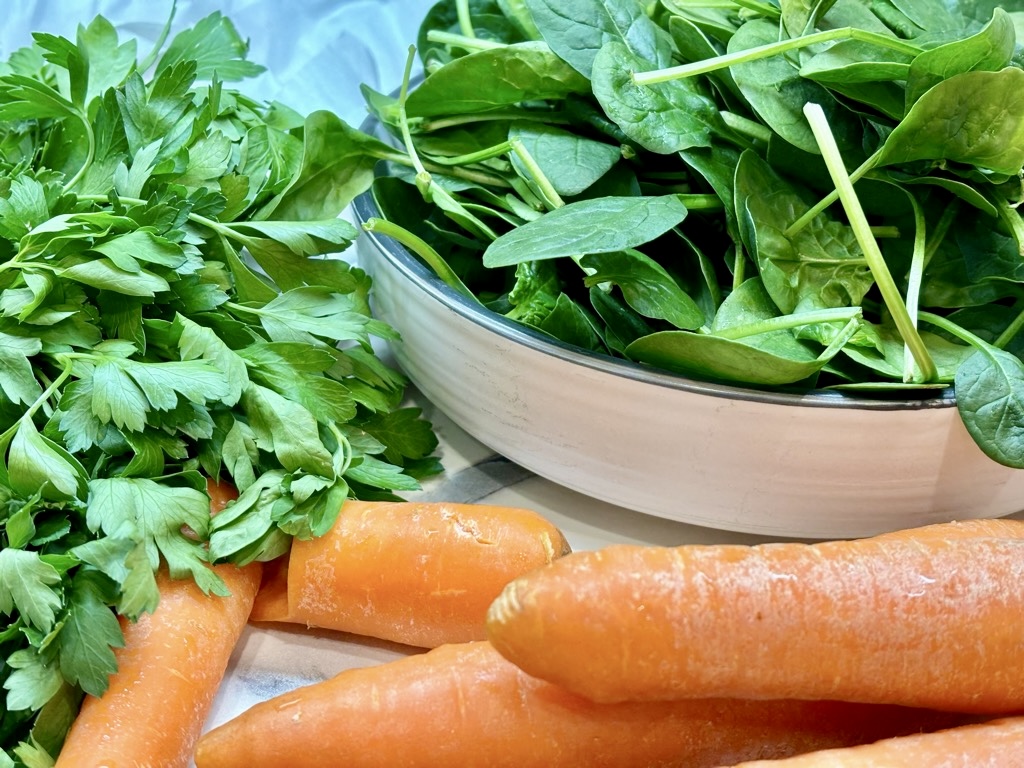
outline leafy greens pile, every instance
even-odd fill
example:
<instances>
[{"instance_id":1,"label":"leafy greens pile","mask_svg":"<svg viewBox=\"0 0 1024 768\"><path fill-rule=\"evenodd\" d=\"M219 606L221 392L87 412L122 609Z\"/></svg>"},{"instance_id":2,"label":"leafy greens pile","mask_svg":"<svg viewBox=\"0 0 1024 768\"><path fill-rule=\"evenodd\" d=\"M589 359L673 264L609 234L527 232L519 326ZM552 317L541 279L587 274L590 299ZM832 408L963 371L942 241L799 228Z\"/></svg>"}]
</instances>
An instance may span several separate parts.
<instances>
[{"instance_id":1,"label":"leafy greens pile","mask_svg":"<svg viewBox=\"0 0 1024 768\"><path fill-rule=\"evenodd\" d=\"M921 398L953 384L961 417L981 449L998 462L1024 468L1024 223L1017 208L1024 197L1024 33L1024 3L983 0L817 0L442 0L423 20L417 46L427 77L393 97L363 90L387 137L406 153L372 187L382 216L364 224L407 245L451 287L490 309L576 347L704 379L794 391L830 388Z\"/></svg>"},{"instance_id":2,"label":"leafy greens pile","mask_svg":"<svg viewBox=\"0 0 1024 768\"><path fill-rule=\"evenodd\" d=\"M50 766L84 693L101 694L116 666L112 649L123 642L117 614L133 619L157 605L154 571L164 563L173 577L193 578L209 593L225 590L206 562L267 560L286 550L292 536L314 536L330 527L344 498L393 498L437 470L435 433L416 409L401 406L405 380L376 356L370 337L394 338L394 331L370 315L366 274L331 255L347 248L358 231L337 214L370 184L374 158L351 152L364 138L329 111L302 117L280 104L261 104L223 85L261 72L245 58L247 46L228 19L216 13L171 37L169 24L156 48L140 62L135 40L121 41L112 25L100 16L70 40L43 33L0 65L0 677L5 697L0 712L0 766ZM207 477L231 481L240 492L239 500L211 522Z\"/></svg>"}]
</instances>

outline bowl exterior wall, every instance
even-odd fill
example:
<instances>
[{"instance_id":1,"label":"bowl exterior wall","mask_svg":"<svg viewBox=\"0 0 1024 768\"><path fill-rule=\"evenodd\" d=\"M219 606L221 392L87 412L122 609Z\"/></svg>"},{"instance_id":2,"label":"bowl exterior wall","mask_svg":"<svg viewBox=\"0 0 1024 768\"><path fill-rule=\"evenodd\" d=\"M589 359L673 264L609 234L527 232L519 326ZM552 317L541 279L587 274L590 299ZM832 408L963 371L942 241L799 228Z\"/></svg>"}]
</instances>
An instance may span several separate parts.
<instances>
[{"instance_id":1,"label":"bowl exterior wall","mask_svg":"<svg viewBox=\"0 0 1024 768\"><path fill-rule=\"evenodd\" d=\"M970 438L954 406L884 410L865 408L803 406L721 396L662 386L575 363L499 333L456 309L437 292L403 270L372 236L358 239L360 265L373 276L375 311L401 333L402 341L392 346L397 361L419 390L466 432L494 450L551 481L625 508L697 525L780 537L848 538L953 519L1002 516L1024 510L1024 471L1009 469L987 458Z\"/></svg>"}]
</instances>

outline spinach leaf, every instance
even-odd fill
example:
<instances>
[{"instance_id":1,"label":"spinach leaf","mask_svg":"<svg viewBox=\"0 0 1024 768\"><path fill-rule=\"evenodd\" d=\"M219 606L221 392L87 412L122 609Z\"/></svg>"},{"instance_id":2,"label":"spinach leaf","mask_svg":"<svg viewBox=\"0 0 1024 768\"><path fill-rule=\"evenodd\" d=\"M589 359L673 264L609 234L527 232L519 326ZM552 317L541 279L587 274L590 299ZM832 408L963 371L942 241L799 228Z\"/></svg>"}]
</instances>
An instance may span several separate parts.
<instances>
[{"instance_id":1,"label":"spinach leaf","mask_svg":"<svg viewBox=\"0 0 1024 768\"><path fill-rule=\"evenodd\" d=\"M409 96L404 108L411 119L449 114L462 114L515 105L529 99L562 99L572 94L589 93L589 81L565 63L544 43L524 42L493 49L482 50L456 59L428 76ZM487 83L487 89L480 88L480 83Z\"/></svg>"},{"instance_id":2,"label":"spinach leaf","mask_svg":"<svg viewBox=\"0 0 1024 768\"><path fill-rule=\"evenodd\" d=\"M985 453L995 460L1008 466L1024 468L1024 365L1019 357L987 344L982 346L958 368L955 379L958 410L968 431Z\"/></svg>"},{"instance_id":3,"label":"spinach leaf","mask_svg":"<svg viewBox=\"0 0 1024 768\"><path fill-rule=\"evenodd\" d=\"M714 100L694 81L674 81L647 86L637 86L632 79L632 73L652 68L649 62L631 53L623 44L611 42L599 51L594 63L593 93L607 114L628 137L649 151L668 154L695 147L710 146L712 135L726 132Z\"/></svg>"},{"instance_id":4,"label":"spinach leaf","mask_svg":"<svg viewBox=\"0 0 1024 768\"><path fill-rule=\"evenodd\" d=\"M955 75L939 83L923 94L888 137L880 151L879 164L902 164L925 160L937 163L952 162L976 166L988 172L1016 176L1024 165L1024 122L1018 118L1024 111L1024 70L1007 68L997 72L968 72Z\"/></svg>"},{"instance_id":5,"label":"spinach leaf","mask_svg":"<svg viewBox=\"0 0 1024 768\"><path fill-rule=\"evenodd\" d=\"M659 67L671 64L672 44L667 32L651 20L638 0L523 0L541 36L554 52L587 78L591 78L595 59L599 51L609 42L619 42L639 58L652 62Z\"/></svg>"},{"instance_id":6,"label":"spinach leaf","mask_svg":"<svg viewBox=\"0 0 1024 768\"><path fill-rule=\"evenodd\" d=\"M508 266L527 261L574 256L578 254L611 253L639 246L663 234L681 222L687 216L687 209L676 195L655 197L600 198L570 203L503 235L488 246L483 256L484 265L490 267Z\"/></svg>"}]
</instances>

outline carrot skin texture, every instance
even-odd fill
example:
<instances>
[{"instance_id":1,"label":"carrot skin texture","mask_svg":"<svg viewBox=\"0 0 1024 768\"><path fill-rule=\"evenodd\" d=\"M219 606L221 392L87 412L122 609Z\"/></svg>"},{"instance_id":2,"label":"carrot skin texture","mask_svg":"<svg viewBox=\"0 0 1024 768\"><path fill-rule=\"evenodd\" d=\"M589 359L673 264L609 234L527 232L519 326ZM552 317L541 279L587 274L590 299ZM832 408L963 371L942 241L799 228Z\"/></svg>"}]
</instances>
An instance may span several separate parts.
<instances>
[{"instance_id":1,"label":"carrot skin texture","mask_svg":"<svg viewBox=\"0 0 1024 768\"><path fill-rule=\"evenodd\" d=\"M705 700L600 705L528 676L500 656L486 641L449 645L378 666L348 670L326 681L298 689L259 704L202 736L196 750L196 768L251 768L286 765L290 768L324 768L343 764L348 768L579 768L702 768L756 758L778 758L816 749L875 740L882 734L907 733L963 721L959 715L837 702Z\"/></svg>"},{"instance_id":2,"label":"carrot skin texture","mask_svg":"<svg viewBox=\"0 0 1024 768\"><path fill-rule=\"evenodd\" d=\"M855 541L662 548L623 545L573 554L509 585L488 613L488 636L497 649L527 672L597 701L717 697L831 699L894 704L998 715L1024 708L1024 591L1020 587L1024 574L1024 522L1009 526L947 524Z\"/></svg>"},{"instance_id":3,"label":"carrot skin texture","mask_svg":"<svg viewBox=\"0 0 1024 768\"><path fill-rule=\"evenodd\" d=\"M1024 716L997 719L986 723L970 724L930 733L903 736L858 746L814 752L782 760L750 761L739 764L736 768L922 768L1024 768Z\"/></svg>"},{"instance_id":4,"label":"carrot skin texture","mask_svg":"<svg viewBox=\"0 0 1024 768\"><path fill-rule=\"evenodd\" d=\"M119 669L110 679L108 690L99 698L86 696L55 764L57 768L187 768L208 713L235 646L244 628L260 581L262 564L254 563L241 569L229 564L212 567L230 590L230 597L206 596L191 579L173 580L162 569L156 576L161 599L155 613L142 615L135 623L120 619L126 645L114 651ZM207 488L211 498L211 514L218 514L236 495L232 485L208 481Z\"/></svg>"},{"instance_id":5,"label":"carrot skin texture","mask_svg":"<svg viewBox=\"0 0 1024 768\"><path fill-rule=\"evenodd\" d=\"M257 599L254 616L262 620L281 620L382 639L423 648L485 638L484 620L488 607L510 580L566 554L570 549L561 532L546 519L530 510L484 505L404 502L366 502L349 500L343 506L334 528L322 537L293 541L287 564L287 617L280 617L279 593L268 591Z\"/></svg>"}]
</instances>

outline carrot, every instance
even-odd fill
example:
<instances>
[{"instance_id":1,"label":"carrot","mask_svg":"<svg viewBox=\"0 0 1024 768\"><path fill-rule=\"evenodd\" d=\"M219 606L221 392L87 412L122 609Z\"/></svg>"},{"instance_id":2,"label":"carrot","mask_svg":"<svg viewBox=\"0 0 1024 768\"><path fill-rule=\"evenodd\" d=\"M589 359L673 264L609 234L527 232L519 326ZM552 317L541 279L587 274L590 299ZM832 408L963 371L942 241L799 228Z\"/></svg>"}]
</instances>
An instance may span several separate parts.
<instances>
[{"instance_id":1,"label":"carrot","mask_svg":"<svg viewBox=\"0 0 1024 768\"><path fill-rule=\"evenodd\" d=\"M1024 522L1010 526L985 522L924 528L855 541L678 547L612 546L596 552L578 552L510 584L488 612L488 636L499 651L527 672L599 701L709 697L832 699L905 705L978 713L1004 713L1024 708L1024 589Z\"/></svg>"},{"instance_id":2,"label":"carrot","mask_svg":"<svg viewBox=\"0 0 1024 768\"><path fill-rule=\"evenodd\" d=\"M250 622L290 622L290 614L288 600L288 570L289 560L288 555L284 555L268 562L264 563L261 583L249 618Z\"/></svg>"},{"instance_id":3,"label":"carrot","mask_svg":"<svg viewBox=\"0 0 1024 768\"><path fill-rule=\"evenodd\" d=\"M200 738L195 757L197 768L254 768L285 765L291 768L322 768L344 764L348 768L569 768L648 768L699 768L756 757L776 758L820 748L850 744L962 722L962 716L901 708L832 702L707 700L599 705L531 677L501 657L486 640L446 646L381 665L347 670L326 681L303 687L258 704Z\"/></svg>"},{"instance_id":4,"label":"carrot","mask_svg":"<svg viewBox=\"0 0 1024 768\"><path fill-rule=\"evenodd\" d=\"M744 762L734 768L922 768L1024 768L1024 716L997 719L986 723L970 724L930 733L893 738L859 746L818 751L782 760Z\"/></svg>"},{"instance_id":5,"label":"carrot","mask_svg":"<svg viewBox=\"0 0 1024 768\"><path fill-rule=\"evenodd\" d=\"M255 606L253 619L293 622L424 647L483 638L486 609L509 581L570 551L562 533L543 517L529 510L485 505L431 503L346 501L335 525L325 536L293 542L287 564L267 583ZM287 583L287 606L281 601L281 578Z\"/></svg>"},{"instance_id":6,"label":"carrot","mask_svg":"<svg viewBox=\"0 0 1024 768\"><path fill-rule=\"evenodd\" d=\"M56 762L56 768L188 768L193 750L238 639L244 629L260 579L261 564L255 563L240 569L231 564L212 567L230 589L230 598L205 595L192 580L173 580L162 569L156 576L161 599L156 610L133 623L122 619L125 646L115 650L118 668L102 697L86 696ZM231 487L209 484L212 512L219 511L233 495Z\"/></svg>"}]
</instances>

